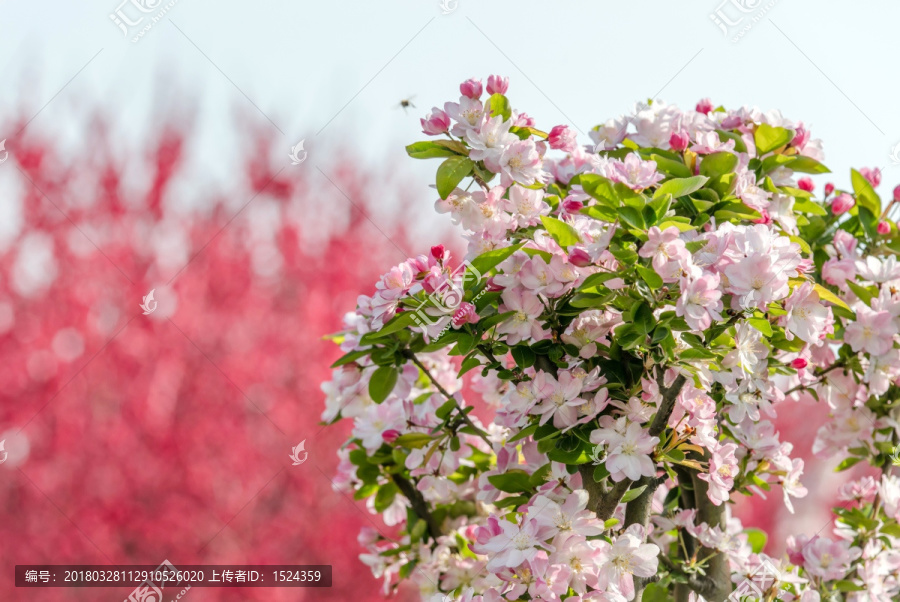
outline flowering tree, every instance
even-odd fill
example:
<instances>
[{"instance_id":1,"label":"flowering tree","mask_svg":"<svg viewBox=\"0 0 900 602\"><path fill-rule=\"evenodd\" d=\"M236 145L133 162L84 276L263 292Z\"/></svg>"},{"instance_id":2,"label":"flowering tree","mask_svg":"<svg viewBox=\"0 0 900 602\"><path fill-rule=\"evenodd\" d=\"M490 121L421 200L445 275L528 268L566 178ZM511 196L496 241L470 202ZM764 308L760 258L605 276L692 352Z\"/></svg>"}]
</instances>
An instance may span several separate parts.
<instances>
[{"instance_id":1,"label":"flowering tree","mask_svg":"<svg viewBox=\"0 0 900 602\"><path fill-rule=\"evenodd\" d=\"M400 579L413 579L427 601L565 600L569 602L639 600L896 600L900 590L900 478L890 474L900 430L897 394L900 381L900 275L898 230L887 218L900 193L885 208L875 190L881 180L878 170L851 171L852 192L826 185L824 198L816 198L810 174L826 173L820 144L801 123L751 109L727 110L703 100L690 112L657 101L594 128L587 147L564 125L543 133L527 115L510 108L506 79L491 75L485 88L475 79L461 84L462 97L422 119L423 132L436 138L406 147L412 158L439 158L436 208L465 229L469 247L464 262L454 262L442 245L392 268L345 318L346 330L335 337L344 352L327 384L324 420L353 419L353 435L341 452L338 483L402 531L396 541L367 529L359 538L368 551L360 557L389 588ZM803 465L771 423L780 404L810 394L832 409L812 451L842 457L841 469L866 461L874 474L845 486L832 533L789 537L785 559L765 555L766 535L743 526L730 512L731 498L780 488L790 510L791 499L808 495L801 482ZM481 423L463 397L462 375L472 372L471 391L495 411L490 424Z\"/></svg>"}]
</instances>

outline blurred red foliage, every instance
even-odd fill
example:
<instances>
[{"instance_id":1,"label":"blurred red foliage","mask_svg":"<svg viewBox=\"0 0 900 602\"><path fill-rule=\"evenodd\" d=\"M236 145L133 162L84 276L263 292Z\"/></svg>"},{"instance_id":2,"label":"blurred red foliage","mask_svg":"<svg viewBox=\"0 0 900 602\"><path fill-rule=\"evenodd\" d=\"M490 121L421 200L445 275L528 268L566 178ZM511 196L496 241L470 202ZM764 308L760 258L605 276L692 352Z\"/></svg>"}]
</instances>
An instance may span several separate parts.
<instances>
[{"instance_id":1,"label":"blurred red foliage","mask_svg":"<svg viewBox=\"0 0 900 602\"><path fill-rule=\"evenodd\" d=\"M0 600L108 600L125 598L131 589L15 589L13 564L183 564L333 564L333 589L192 589L187 600L380 600L380 584L358 560L357 534L363 524L385 528L363 505L333 491L330 483L349 424L326 429L318 425L324 398L318 387L341 351L321 335L341 329L341 316L386 268L406 258L407 238L399 225L385 229L393 243L362 213L374 205L372 181L345 156L329 165L281 165L281 141L257 135L254 156L223 195L198 192L185 168L185 149L190 133L182 126L165 127L146 157L113 152L101 127L92 135L90 155L71 162L45 141L9 140L10 160L0 167L2 177L18 180L23 225L0 255L0 434L10 454L0 473ZM302 440L310 456L304 464L293 466L288 454ZM157 310L144 316L138 304L154 288ZM184 210L188 189L198 210ZM402 201L402 187L393 185L390 195ZM142 187L126 176L138 170Z\"/></svg>"}]
</instances>

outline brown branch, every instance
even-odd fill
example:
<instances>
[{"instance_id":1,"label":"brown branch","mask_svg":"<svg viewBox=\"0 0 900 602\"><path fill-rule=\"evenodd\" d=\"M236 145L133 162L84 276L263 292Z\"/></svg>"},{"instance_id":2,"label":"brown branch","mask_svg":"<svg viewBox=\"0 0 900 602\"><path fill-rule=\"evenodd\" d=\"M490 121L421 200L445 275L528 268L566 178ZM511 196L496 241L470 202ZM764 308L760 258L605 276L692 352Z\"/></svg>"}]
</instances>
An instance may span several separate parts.
<instances>
[{"instance_id":1,"label":"brown branch","mask_svg":"<svg viewBox=\"0 0 900 602\"><path fill-rule=\"evenodd\" d=\"M689 578L689 587L710 602L724 602L732 590L728 560L724 554L716 550L707 548L701 545L699 554L703 557L710 556L705 576L693 575ZM697 510L697 519L698 523L706 522L710 527L724 526L725 507L724 503L718 506L714 505L708 498L708 486L707 482L699 478L699 473L691 472L694 491L694 499Z\"/></svg>"},{"instance_id":2,"label":"brown branch","mask_svg":"<svg viewBox=\"0 0 900 602\"><path fill-rule=\"evenodd\" d=\"M662 396L662 401L654 419L649 429L650 437L657 436L665 429L674 408L675 402L682 388L686 382L686 378L683 374L679 374L671 386L667 388L663 386L665 375L665 368L660 365L657 377L658 388Z\"/></svg>"},{"instance_id":3,"label":"brown branch","mask_svg":"<svg viewBox=\"0 0 900 602\"><path fill-rule=\"evenodd\" d=\"M435 541L443 534L440 527L429 510L427 503L422 495L410 481L397 474L392 474L391 477L393 481L397 486L402 494L408 499L415 514L427 524L429 533Z\"/></svg>"}]
</instances>

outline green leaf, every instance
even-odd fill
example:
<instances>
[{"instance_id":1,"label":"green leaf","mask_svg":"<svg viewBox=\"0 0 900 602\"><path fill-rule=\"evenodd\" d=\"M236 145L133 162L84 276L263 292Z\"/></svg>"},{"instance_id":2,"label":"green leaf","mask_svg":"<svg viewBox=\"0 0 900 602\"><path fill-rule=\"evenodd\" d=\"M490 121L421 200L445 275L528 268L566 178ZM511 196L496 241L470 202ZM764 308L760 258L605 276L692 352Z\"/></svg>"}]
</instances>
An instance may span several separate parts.
<instances>
[{"instance_id":1,"label":"green leaf","mask_svg":"<svg viewBox=\"0 0 900 602\"><path fill-rule=\"evenodd\" d=\"M770 338L774 334L770 323L767 319L763 318L751 318L747 320L750 325Z\"/></svg>"},{"instance_id":2,"label":"green leaf","mask_svg":"<svg viewBox=\"0 0 900 602\"><path fill-rule=\"evenodd\" d=\"M473 355L468 357L462 362L458 377L460 377L472 369L476 367L481 365L479 358Z\"/></svg>"},{"instance_id":3,"label":"green leaf","mask_svg":"<svg viewBox=\"0 0 900 602\"><path fill-rule=\"evenodd\" d=\"M463 179L473 172L474 162L467 157L458 156L454 156L447 159L439 166L436 176L436 186L441 199L446 199Z\"/></svg>"},{"instance_id":4,"label":"green leaf","mask_svg":"<svg viewBox=\"0 0 900 602\"><path fill-rule=\"evenodd\" d=\"M614 184L611 180L596 174L580 174L579 179L580 185L587 194L612 208L616 208L620 205L620 201L616 192Z\"/></svg>"},{"instance_id":5,"label":"green leaf","mask_svg":"<svg viewBox=\"0 0 900 602\"><path fill-rule=\"evenodd\" d=\"M622 498L620 502L625 503L629 502L640 496L643 491L647 488L647 485L643 485L643 486L631 489L628 490Z\"/></svg>"},{"instance_id":6,"label":"green leaf","mask_svg":"<svg viewBox=\"0 0 900 602\"><path fill-rule=\"evenodd\" d=\"M368 390L370 396L374 402L379 404L383 402L393 390L396 384L398 377L398 372L395 366L381 366L375 370L370 380Z\"/></svg>"},{"instance_id":7,"label":"green leaf","mask_svg":"<svg viewBox=\"0 0 900 602\"><path fill-rule=\"evenodd\" d=\"M659 288L663 285L663 280L656 272L648 268L638 265L636 269L638 273L651 289L655 290Z\"/></svg>"},{"instance_id":8,"label":"green leaf","mask_svg":"<svg viewBox=\"0 0 900 602\"><path fill-rule=\"evenodd\" d=\"M865 304L870 305L871 300L875 295L870 291L866 288L854 282L847 280L846 283L850 288Z\"/></svg>"},{"instance_id":9,"label":"green leaf","mask_svg":"<svg viewBox=\"0 0 900 602\"><path fill-rule=\"evenodd\" d=\"M733 172L738 162L738 157L734 154L730 152L718 152L703 156L700 163L700 174L713 178L718 177L724 174Z\"/></svg>"},{"instance_id":10,"label":"green leaf","mask_svg":"<svg viewBox=\"0 0 900 602\"><path fill-rule=\"evenodd\" d=\"M867 207L860 204L858 207L858 218L869 240L875 240L878 236L877 228L878 222L878 217L871 212Z\"/></svg>"},{"instance_id":11,"label":"green leaf","mask_svg":"<svg viewBox=\"0 0 900 602\"><path fill-rule=\"evenodd\" d=\"M527 492L531 490L530 476L527 472L518 469L514 469L498 475L488 476L489 482L495 487L501 491L511 493Z\"/></svg>"},{"instance_id":12,"label":"green leaf","mask_svg":"<svg viewBox=\"0 0 900 602\"><path fill-rule=\"evenodd\" d=\"M767 534L762 530L754 528L748 528L743 531L747 534L749 543L752 549L753 553L758 554L762 552L767 542Z\"/></svg>"},{"instance_id":13,"label":"green leaf","mask_svg":"<svg viewBox=\"0 0 900 602\"><path fill-rule=\"evenodd\" d=\"M502 116L504 121L510 119L511 115L511 109L509 101L503 94L496 93L491 95L487 102L492 117L498 115Z\"/></svg>"},{"instance_id":14,"label":"green leaf","mask_svg":"<svg viewBox=\"0 0 900 602\"><path fill-rule=\"evenodd\" d=\"M661 585L657 583L650 583L645 587L641 602L674 602L674 598L668 594L669 588Z\"/></svg>"},{"instance_id":15,"label":"green leaf","mask_svg":"<svg viewBox=\"0 0 900 602\"><path fill-rule=\"evenodd\" d=\"M818 293L820 300L827 301L844 308L849 311L850 307L840 298L828 289L819 284L815 284L813 289Z\"/></svg>"},{"instance_id":16,"label":"green leaf","mask_svg":"<svg viewBox=\"0 0 900 602\"><path fill-rule=\"evenodd\" d=\"M492 250L481 254L471 261L471 265L478 271L480 275L484 275L490 270L497 266L522 247L526 243L519 243L510 246Z\"/></svg>"},{"instance_id":17,"label":"green leaf","mask_svg":"<svg viewBox=\"0 0 900 602\"><path fill-rule=\"evenodd\" d=\"M420 159L448 157L459 155L468 155L468 149L461 142L453 140L440 140L438 141L422 141L411 144L406 147L406 151L410 157Z\"/></svg>"},{"instance_id":18,"label":"green leaf","mask_svg":"<svg viewBox=\"0 0 900 602\"><path fill-rule=\"evenodd\" d=\"M694 176L687 178L672 179L665 182L658 188L654 194L654 199L666 194L670 194L675 198L677 198L688 195L702 188L709 178L705 176Z\"/></svg>"},{"instance_id":19,"label":"green leaf","mask_svg":"<svg viewBox=\"0 0 900 602\"><path fill-rule=\"evenodd\" d=\"M368 355L371 352L368 350L361 350L348 353L343 356L336 361L331 365L331 368L334 368L345 365L352 362L361 357Z\"/></svg>"},{"instance_id":20,"label":"green leaf","mask_svg":"<svg viewBox=\"0 0 900 602\"><path fill-rule=\"evenodd\" d=\"M374 338L381 338L404 329L410 326L414 323L414 312L411 311L407 312L402 312L396 315L375 334Z\"/></svg>"},{"instance_id":21,"label":"green leaf","mask_svg":"<svg viewBox=\"0 0 900 602\"><path fill-rule=\"evenodd\" d=\"M572 226L567 223L555 218L547 216L541 216L541 220L547 231L560 246L564 249L572 245L578 244L580 240L578 233Z\"/></svg>"},{"instance_id":22,"label":"green leaf","mask_svg":"<svg viewBox=\"0 0 900 602\"><path fill-rule=\"evenodd\" d=\"M850 581L846 580L838 580L834 585L834 589L838 591L844 592L861 591L865 590L865 587L856 584Z\"/></svg>"},{"instance_id":23,"label":"green leaf","mask_svg":"<svg viewBox=\"0 0 900 602\"><path fill-rule=\"evenodd\" d=\"M633 325L636 331L644 335L646 335L653 331L653 330L656 325L656 320L653 315L653 309L645 302L641 302L636 309L634 313Z\"/></svg>"},{"instance_id":24,"label":"green leaf","mask_svg":"<svg viewBox=\"0 0 900 602\"><path fill-rule=\"evenodd\" d=\"M627 206L623 206L618 209L619 216L622 222L630 226L639 230L645 230L645 224L640 212L633 207Z\"/></svg>"},{"instance_id":25,"label":"green leaf","mask_svg":"<svg viewBox=\"0 0 900 602\"><path fill-rule=\"evenodd\" d=\"M406 433L398 437L395 442L396 445L412 449L415 448L419 448L423 447L432 441L433 437L426 433Z\"/></svg>"},{"instance_id":26,"label":"green leaf","mask_svg":"<svg viewBox=\"0 0 900 602\"><path fill-rule=\"evenodd\" d=\"M391 481L390 481L379 487L378 492L375 497L374 504L375 511L380 513L383 512L392 504L395 497L398 492L398 486Z\"/></svg>"},{"instance_id":27,"label":"green leaf","mask_svg":"<svg viewBox=\"0 0 900 602\"><path fill-rule=\"evenodd\" d=\"M848 469L863 460L865 458L859 457L849 457L844 460L835 468L835 472L840 472Z\"/></svg>"},{"instance_id":28,"label":"green leaf","mask_svg":"<svg viewBox=\"0 0 900 602\"><path fill-rule=\"evenodd\" d=\"M657 154L651 154L650 159L656 162L658 170L674 177L683 178L690 177L692 174L690 170L684 163L663 157Z\"/></svg>"},{"instance_id":29,"label":"green leaf","mask_svg":"<svg viewBox=\"0 0 900 602\"><path fill-rule=\"evenodd\" d=\"M512 347L511 352L517 366L524 369L534 365L536 358L535 352L525 345L520 345L518 346Z\"/></svg>"},{"instance_id":30,"label":"green leaf","mask_svg":"<svg viewBox=\"0 0 900 602\"><path fill-rule=\"evenodd\" d=\"M827 215L826 209L820 204L807 199L797 198L795 196L794 211L809 214L822 216Z\"/></svg>"},{"instance_id":31,"label":"green leaf","mask_svg":"<svg viewBox=\"0 0 900 602\"><path fill-rule=\"evenodd\" d=\"M856 170L852 168L851 173L851 183L859 206L867 209L875 216L880 216L882 211L881 200L868 180Z\"/></svg>"},{"instance_id":32,"label":"green leaf","mask_svg":"<svg viewBox=\"0 0 900 602\"><path fill-rule=\"evenodd\" d=\"M830 173L830 170L824 165L818 161L809 157L798 155L793 157L793 160L786 165L792 170L796 172L815 174Z\"/></svg>"},{"instance_id":33,"label":"green leaf","mask_svg":"<svg viewBox=\"0 0 900 602\"><path fill-rule=\"evenodd\" d=\"M518 433L509 439L508 438L507 443L511 443L532 435L537 429L539 425L535 423L524 428Z\"/></svg>"},{"instance_id":34,"label":"green leaf","mask_svg":"<svg viewBox=\"0 0 900 602\"><path fill-rule=\"evenodd\" d=\"M757 149L757 156L761 156L776 149L786 145L791 141L794 135L791 131L781 127L774 127L767 124L760 124L753 136Z\"/></svg>"}]
</instances>

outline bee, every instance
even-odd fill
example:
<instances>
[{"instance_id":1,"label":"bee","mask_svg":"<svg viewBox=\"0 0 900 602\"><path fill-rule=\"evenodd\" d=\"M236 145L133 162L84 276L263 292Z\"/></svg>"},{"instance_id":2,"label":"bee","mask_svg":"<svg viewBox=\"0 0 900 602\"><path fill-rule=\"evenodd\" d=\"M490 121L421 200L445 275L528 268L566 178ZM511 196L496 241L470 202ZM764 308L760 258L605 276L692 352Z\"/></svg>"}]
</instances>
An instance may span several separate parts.
<instances>
[{"instance_id":1,"label":"bee","mask_svg":"<svg viewBox=\"0 0 900 602\"><path fill-rule=\"evenodd\" d=\"M403 108L404 112L407 113L409 108L416 108L412 101L413 98L415 98L415 95L410 95L409 97L401 100L396 106Z\"/></svg>"}]
</instances>

